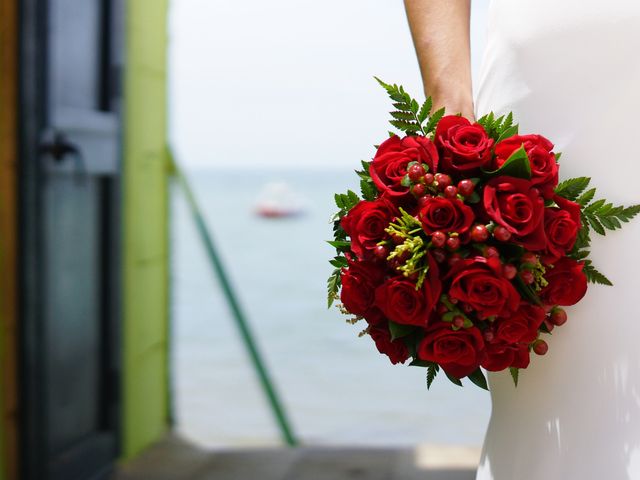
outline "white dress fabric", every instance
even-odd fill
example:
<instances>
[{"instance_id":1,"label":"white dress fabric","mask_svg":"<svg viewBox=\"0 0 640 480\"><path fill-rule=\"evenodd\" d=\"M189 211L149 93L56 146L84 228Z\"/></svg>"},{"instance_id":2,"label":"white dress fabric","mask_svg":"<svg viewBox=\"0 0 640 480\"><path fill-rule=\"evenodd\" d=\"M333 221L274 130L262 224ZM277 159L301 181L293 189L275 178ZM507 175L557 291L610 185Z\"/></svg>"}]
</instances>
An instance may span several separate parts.
<instances>
[{"instance_id":1,"label":"white dress fabric","mask_svg":"<svg viewBox=\"0 0 640 480\"><path fill-rule=\"evenodd\" d=\"M477 480L640 480L640 217L604 238L593 233L592 256L595 266L611 279L615 287L590 285L586 297L576 306L567 308L569 321L546 337L550 351L543 357L533 355L530 367L521 371L519 386L514 388L508 371L489 375L493 406ZM539 133L549 138L563 154L560 163L560 179L589 175L600 196L626 205L640 203L640 0L492 0L489 15L488 38L476 103L477 117L492 111L501 114L512 111L520 125L520 133Z\"/></svg>"}]
</instances>

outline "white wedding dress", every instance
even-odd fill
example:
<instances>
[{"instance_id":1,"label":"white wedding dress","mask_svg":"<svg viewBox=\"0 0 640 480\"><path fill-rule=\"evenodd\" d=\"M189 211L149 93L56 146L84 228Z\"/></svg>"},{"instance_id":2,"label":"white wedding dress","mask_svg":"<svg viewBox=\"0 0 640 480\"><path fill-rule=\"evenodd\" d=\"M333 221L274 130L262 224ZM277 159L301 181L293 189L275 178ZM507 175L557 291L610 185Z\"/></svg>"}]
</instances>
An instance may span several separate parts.
<instances>
[{"instance_id":1,"label":"white wedding dress","mask_svg":"<svg viewBox=\"0 0 640 480\"><path fill-rule=\"evenodd\" d=\"M519 386L514 388L508 371L489 375L493 406L477 480L640 480L640 268L640 217L604 238L593 234L592 251L593 263L615 283L614 287L591 285L584 300L568 309L569 321L548 336L549 352L543 357L533 355L530 367L521 371ZM476 103L476 114L514 112L522 133L539 133L548 137L563 154L560 163L560 179L578 176L590 176L599 196L624 204L640 203L640 0L493 0L490 8L487 46Z\"/></svg>"}]
</instances>

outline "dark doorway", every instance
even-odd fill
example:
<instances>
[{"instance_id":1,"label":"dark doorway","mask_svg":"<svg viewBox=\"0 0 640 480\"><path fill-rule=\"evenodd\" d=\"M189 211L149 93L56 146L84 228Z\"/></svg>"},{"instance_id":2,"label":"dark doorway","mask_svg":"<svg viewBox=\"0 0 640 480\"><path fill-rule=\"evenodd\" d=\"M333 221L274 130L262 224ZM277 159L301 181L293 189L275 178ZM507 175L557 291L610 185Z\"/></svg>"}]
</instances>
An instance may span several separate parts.
<instances>
[{"instance_id":1,"label":"dark doorway","mask_svg":"<svg viewBox=\"0 0 640 480\"><path fill-rule=\"evenodd\" d=\"M21 316L22 470L25 478L36 480L78 480L101 478L108 473L118 453L120 397L119 308L120 269L119 252L120 121L119 110L122 53L122 10L119 0L21 0L20 5L20 228Z\"/></svg>"}]
</instances>

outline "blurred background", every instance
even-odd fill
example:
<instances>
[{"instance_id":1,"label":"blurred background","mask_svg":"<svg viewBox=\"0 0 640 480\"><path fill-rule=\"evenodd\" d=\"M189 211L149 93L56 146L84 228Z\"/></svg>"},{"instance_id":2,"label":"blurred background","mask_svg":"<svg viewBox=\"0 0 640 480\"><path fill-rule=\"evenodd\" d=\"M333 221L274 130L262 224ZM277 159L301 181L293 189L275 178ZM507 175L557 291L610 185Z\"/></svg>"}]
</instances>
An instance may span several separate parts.
<instances>
[{"instance_id":1,"label":"blurred background","mask_svg":"<svg viewBox=\"0 0 640 480\"><path fill-rule=\"evenodd\" d=\"M159 441L175 450L175 437L200 452L277 447L288 441L259 379L220 279L228 281L254 342L289 429L289 442L307 447L377 449L450 448L477 459L490 411L489 395L470 385L461 389L441 379L427 392L424 369L393 365L335 309L326 309L326 284L334 193L358 187L354 171L387 134L388 99L372 76L400 84L421 99L421 81L401 0L304 1L120 0L3 0L0 9L0 276L0 480L109 478L115 464L124 465L123 478L165 478L148 473L127 477L126 465ZM476 79L482 58L488 1L472 1L472 64Z\"/></svg>"}]
</instances>

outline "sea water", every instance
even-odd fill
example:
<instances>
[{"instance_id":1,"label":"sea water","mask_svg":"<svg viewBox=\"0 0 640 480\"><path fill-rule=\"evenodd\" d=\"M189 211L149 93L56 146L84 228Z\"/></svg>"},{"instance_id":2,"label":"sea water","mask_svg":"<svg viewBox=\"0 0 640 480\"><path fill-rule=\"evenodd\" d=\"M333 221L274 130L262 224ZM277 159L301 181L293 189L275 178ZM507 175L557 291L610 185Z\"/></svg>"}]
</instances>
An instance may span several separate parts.
<instances>
[{"instance_id":1,"label":"sea water","mask_svg":"<svg viewBox=\"0 0 640 480\"><path fill-rule=\"evenodd\" d=\"M427 391L425 369L400 365L392 366L386 357L379 354L369 336L357 337L365 324L348 325L336 308L326 309L326 279L332 269L328 262L333 250L325 241L331 238L330 216L334 212L333 193L357 188L357 177L349 170L191 171L187 174L228 273L297 436L306 444L366 446L407 446L423 443L476 446L481 444L490 412L489 394L466 382L463 389L452 384L442 374ZM172 401L177 430L190 440L209 447L263 446L279 444L280 434L256 377L181 192L173 185L171 206L172 368ZM307 201L304 216L277 220L260 218L253 213L255 201L262 187L270 181L284 181Z\"/></svg>"}]
</instances>

